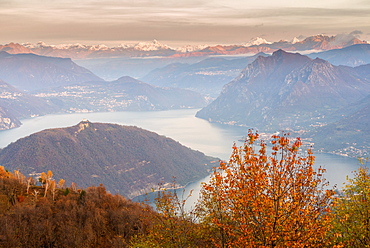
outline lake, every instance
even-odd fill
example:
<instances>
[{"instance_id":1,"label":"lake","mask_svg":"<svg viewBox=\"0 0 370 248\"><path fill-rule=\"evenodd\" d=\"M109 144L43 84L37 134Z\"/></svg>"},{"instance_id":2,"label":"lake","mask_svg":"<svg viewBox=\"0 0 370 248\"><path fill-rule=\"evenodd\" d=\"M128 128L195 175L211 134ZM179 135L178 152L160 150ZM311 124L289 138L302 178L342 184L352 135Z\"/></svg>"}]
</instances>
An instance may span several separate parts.
<instances>
[{"instance_id":1,"label":"lake","mask_svg":"<svg viewBox=\"0 0 370 248\"><path fill-rule=\"evenodd\" d=\"M196 109L138 112L114 112L92 113L58 114L49 115L26 119L22 120L23 125L15 129L0 131L0 147L2 148L18 139L39 131L50 128L65 127L78 124L82 119L87 119L91 122L101 122L135 126L143 128L171 138L192 149L201 151L207 155L214 156L226 160L228 159L231 153L231 148L234 142L240 145L239 139L247 134L248 130L247 128L213 124L201 119L195 117ZM337 184L340 188L348 175L352 175L352 171L357 169L360 166L356 159L329 154L315 154L316 158L315 166L321 166L327 169L326 177L332 185ZM187 189L193 189L196 193L200 188L200 182L208 179L206 178L200 181L192 183L188 185Z\"/></svg>"}]
</instances>

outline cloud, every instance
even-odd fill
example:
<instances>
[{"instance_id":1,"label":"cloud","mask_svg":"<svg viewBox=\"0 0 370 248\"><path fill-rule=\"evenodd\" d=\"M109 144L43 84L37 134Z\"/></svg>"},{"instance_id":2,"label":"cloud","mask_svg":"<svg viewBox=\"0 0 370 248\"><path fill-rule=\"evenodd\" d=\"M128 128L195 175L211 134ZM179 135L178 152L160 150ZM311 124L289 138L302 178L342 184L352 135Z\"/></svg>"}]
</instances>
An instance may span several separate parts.
<instances>
[{"instance_id":1,"label":"cloud","mask_svg":"<svg viewBox=\"0 0 370 248\"><path fill-rule=\"evenodd\" d=\"M362 33L363 35L363 32L358 30L355 30L351 32L350 35L354 36L355 37L359 37Z\"/></svg>"},{"instance_id":2,"label":"cloud","mask_svg":"<svg viewBox=\"0 0 370 248\"><path fill-rule=\"evenodd\" d=\"M144 0L130 1L126 0L120 1L115 0L105 1L82 0L76 1L69 0L59 1L52 1L30 0L20 5L20 1L15 0L12 8L1 9L0 14L11 14L25 20L31 21L35 20L59 23L65 22L86 23L116 24L135 23L149 23L167 26L168 25L182 24L217 25L259 25L262 23L280 23L285 25L285 22L290 22L294 19L292 24L303 21L308 22L305 19L309 18L311 22L316 23L321 20L317 18L329 18L329 21L337 17L344 19L352 17L368 17L369 9L339 9L290 7L272 8L262 5L258 8L252 8L239 0L230 2L194 0L180 1L169 0L155 1ZM261 1L253 1L255 6Z\"/></svg>"},{"instance_id":3,"label":"cloud","mask_svg":"<svg viewBox=\"0 0 370 248\"><path fill-rule=\"evenodd\" d=\"M109 0L105 1L89 0L27 0L0 0L0 23L6 23L0 30L0 37L31 37L35 39L45 37L60 39L67 36L71 39L103 39L140 40L144 38L171 39L178 40L182 39L221 40L227 42L248 40L254 36L263 33L267 34L269 39L291 38L298 35L303 34L307 36L319 33L345 33L357 37L361 35L358 30L353 31L355 27L366 32L370 32L369 16L370 6L365 4L363 8L356 6L352 8L348 7L350 2L346 0L329 1L313 0L306 4L296 1L284 0L276 2L253 0L248 1L242 0L227 1L223 0L189 0L185 1L165 0L158 1L146 0Z\"/></svg>"},{"instance_id":4,"label":"cloud","mask_svg":"<svg viewBox=\"0 0 370 248\"><path fill-rule=\"evenodd\" d=\"M363 32L359 30L355 30L349 33L344 33L336 35L335 39L335 43L342 44L342 43L346 43L356 38L359 38L362 33L363 35Z\"/></svg>"}]
</instances>

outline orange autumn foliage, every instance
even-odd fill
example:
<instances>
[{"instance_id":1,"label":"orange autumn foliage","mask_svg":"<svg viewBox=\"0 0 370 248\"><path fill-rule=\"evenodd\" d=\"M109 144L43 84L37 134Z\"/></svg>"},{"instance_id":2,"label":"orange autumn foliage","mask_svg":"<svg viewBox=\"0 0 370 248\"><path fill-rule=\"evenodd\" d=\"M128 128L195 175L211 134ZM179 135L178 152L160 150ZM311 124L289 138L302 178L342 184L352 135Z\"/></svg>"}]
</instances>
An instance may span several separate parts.
<instances>
[{"instance_id":1,"label":"orange autumn foliage","mask_svg":"<svg viewBox=\"0 0 370 248\"><path fill-rule=\"evenodd\" d=\"M242 147L234 147L229 162L221 162L219 167L213 173L209 183L204 184L201 194L200 204L197 206L201 222L210 226L213 233L212 240L215 247L322 247L328 245L327 234L330 228L328 214L330 210L330 201L333 191L324 189L328 185L323 177L324 169L320 168L315 170L313 166L315 158L312 154L311 150L307 150L305 155L300 154L302 143L299 138L293 141L290 140L288 134L274 135L271 140L272 148L271 154L268 155L266 142L259 140L259 134L250 131L247 139Z\"/></svg>"}]
</instances>

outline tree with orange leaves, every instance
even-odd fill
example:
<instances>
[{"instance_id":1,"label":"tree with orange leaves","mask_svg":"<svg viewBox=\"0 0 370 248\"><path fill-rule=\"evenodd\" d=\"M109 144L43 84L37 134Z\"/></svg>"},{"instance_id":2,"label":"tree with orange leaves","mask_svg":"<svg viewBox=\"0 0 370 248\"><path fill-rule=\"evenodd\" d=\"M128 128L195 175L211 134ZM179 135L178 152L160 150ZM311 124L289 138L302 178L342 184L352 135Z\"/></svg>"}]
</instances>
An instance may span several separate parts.
<instances>
[{"instance_id":1,"label":"tree with orange leaves","mask_svg":"<svg viewBox=\"0 0 370 248\"><path fill-rule=\"evenodd\" d=\"M207 223L214 234L213 242L216 247L321 247L328 244L327 235L330 228L328 214L333 191L324 189L328 184L322 174L326 171L320 167L317 171L313 168L314 160L311 150L307 150L305 155L301 154L302 141L298 139L291 141L288 134L274 135L271 140L272 148L271 155L268 155L266 142L259 140L259 133L250 131L247 139L243 146L238 148L234 145L229 162L221 162L219 167L214 171L209 182L203 185L200 202L197 207L202 224Z\"/></svg>"}]
</instances>

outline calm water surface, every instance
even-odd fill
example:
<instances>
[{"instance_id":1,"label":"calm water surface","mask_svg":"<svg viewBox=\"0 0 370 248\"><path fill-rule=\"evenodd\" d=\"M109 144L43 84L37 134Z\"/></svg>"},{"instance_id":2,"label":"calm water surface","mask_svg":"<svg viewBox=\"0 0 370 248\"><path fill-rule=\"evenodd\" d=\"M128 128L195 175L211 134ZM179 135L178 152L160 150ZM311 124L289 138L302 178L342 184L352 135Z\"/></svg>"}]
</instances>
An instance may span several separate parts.
<instances>
[{"instance_id":1,"label":"calm water surface","mask_svg":"<svg viewBox=\"0 0 370 248\"><path fill-rule=\"evenodd\" d=\"M50 115L27 119L22 120L23 125L19 128L4 131L0 131L0 147L2 148L18 139L48 128L65 127L78 124L81 120L86 119L92 122L116 123L116 124L137 126L171 138L192 149L201 151L207 155L213 156L227 160L230 156L232 144L236 141L239 145L238 140L247 134L248 129L239 127L225 126L216 125L195 117L196 110L192 109L176 110L152 112L115 112L93 113L82 113L70 114ZM359 165L356 159L328 154L315 154L316 158L316 166L321 166L327 169L326 177L332 185L337 184L340 188L346 179L346 175L352 175L351 172L359 167ZM202 180L188 185L187 189L194 189L195 193L199 190L201 181L206 181L206 178Z\"/></svg>"},{"instance_id":2,"label":"calm water surface","mask_svg":"<svg viewBox=\"0 0 370 248\"><path fill-rule=\"evenodd\" d=\"M49 115L22 120L23 125L19 128L4 131L0 131L0 148L7 146L10 143L36 132L49 128L66 127L78 124L81 120L86 119L92 122L101 122L135 126L143 128L171 138L179 142L184 145L203 152L208 155L223 158L228 158L230 149L234 141L238 140L244 135L247 130L246 128L231 127L227 128L211 124L204 120L194 117L197 110L191 109L184 110L159 111L137 112L115 112L93 113L61 114L63 115Z\"/></svg>"}]
</instances>

